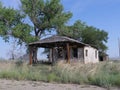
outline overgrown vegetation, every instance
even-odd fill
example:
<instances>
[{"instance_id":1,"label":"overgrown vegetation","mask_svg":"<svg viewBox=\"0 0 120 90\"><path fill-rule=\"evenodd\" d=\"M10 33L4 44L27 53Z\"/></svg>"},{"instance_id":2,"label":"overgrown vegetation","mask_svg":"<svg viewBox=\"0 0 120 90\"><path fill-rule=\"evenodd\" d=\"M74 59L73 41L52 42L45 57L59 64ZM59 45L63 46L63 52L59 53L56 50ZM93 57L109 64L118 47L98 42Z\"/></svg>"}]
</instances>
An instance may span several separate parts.
<instances>
[{"instance_id":1,"label":"overgrown vegetation","mask_svg":"<svg viewBox=\"0 0 120 90\"><path fill-rule=\"evenodd\" d=\"M54 66L47 65L43 65L43 64L31 66L26 64L27 63L21 63L21 61L19 65L19 63L11 62L1 62L0 65L0 78L11 79L20 80L24 80L41 81L50 82L67 83L84 84L88 84L100 86L108 88L112 86L120 86L120 63L118 62L104 62L96 64L85 64L87 65L81 64L65 64L62 62L59 63Z\"/></svg>"}]
</instances>

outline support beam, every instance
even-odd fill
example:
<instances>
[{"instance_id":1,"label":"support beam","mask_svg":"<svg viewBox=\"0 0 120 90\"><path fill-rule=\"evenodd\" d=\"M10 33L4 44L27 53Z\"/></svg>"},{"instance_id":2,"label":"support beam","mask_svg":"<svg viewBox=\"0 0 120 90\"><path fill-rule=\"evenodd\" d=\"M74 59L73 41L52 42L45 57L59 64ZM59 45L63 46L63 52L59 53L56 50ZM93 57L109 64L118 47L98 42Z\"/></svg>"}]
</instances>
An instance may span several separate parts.
<instances>
[{"instance_id":1,"label":"support beam","mask_svg":"<svg viewBox=\"0 0 120 90\"><path fill-rule=\"evenodd\" d=\"M29 46L29 64L32 65L32 55L33 51L32 53L32 48L33 47Z\"/></svg>"},{"instance_id":2,"label":"support beam","mask_svg":"<svg viewBox=\"0 0 120 90\"><path fill-rule=\"evenodd\" d=\"M49 55L49 61L52 62L52 48L50 48Z\"/></svg>"},{"instance_id":3,"label":"support beam","mask_svg":"<svg viewBox=\"0 0 120 90\"><path fill-rule=\"evenodd\" d=\"M37 59L37 53L38 49L35 45L32 49L33 55L33 63L36 64L38 60Z\"/></svg>"},{"instance_id":4,"label":"support beam","mask_svg":"<svg viewBox=\"0 0 120 90\"><path fill-rule=\"evenodd\" d=\"M54 57L54 48L52 48L52 63L53 65Z\"/></svg>"},{"instance_id":5,"label":"support beam","mask_svg":"<svg viewBox=\"0 0 120 90\"><path fill-rule=\"evenodd\" d=\"M70 63L70 47L68 42L67 45L67 63Z\"/></svg>"}]
</instances>

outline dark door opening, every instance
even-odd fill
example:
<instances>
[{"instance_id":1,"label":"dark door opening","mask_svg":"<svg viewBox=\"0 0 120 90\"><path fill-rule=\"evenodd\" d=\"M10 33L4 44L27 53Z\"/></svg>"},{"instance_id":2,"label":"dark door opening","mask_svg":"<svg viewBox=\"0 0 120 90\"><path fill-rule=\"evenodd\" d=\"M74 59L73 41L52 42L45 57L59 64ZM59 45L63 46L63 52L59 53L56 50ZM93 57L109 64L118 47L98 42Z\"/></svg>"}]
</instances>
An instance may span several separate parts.
<instances>
[{"instance_id":1,"label":"dark door opening","mask_svg":"<svg viewBox=\"0 0 120 90\"><path fill-rule=\"evenodd\" d=\"M74 58L78 58L78 49L77 48L73 48L73 56Z\"/></svg>"}]
</instances>

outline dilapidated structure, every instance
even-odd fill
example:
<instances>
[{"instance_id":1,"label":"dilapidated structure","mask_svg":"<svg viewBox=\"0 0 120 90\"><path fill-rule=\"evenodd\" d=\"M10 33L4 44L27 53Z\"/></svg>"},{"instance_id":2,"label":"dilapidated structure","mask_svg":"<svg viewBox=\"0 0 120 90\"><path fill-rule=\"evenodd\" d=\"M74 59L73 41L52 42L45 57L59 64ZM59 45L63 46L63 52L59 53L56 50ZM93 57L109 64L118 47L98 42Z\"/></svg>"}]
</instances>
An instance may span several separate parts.
<instances>
[{"instance_id":1,"label":"dilapidated structure","mask_svg":"<svg viewBox=\"0 0 120 90\"><path fill-rule=\"evenodd\" d=\"M88 63L94 63L99 62L98 51L97 49L87 44L81 42L77 40L63 36L51 36L53 37L49 37L36 42L30 43L29 45L30 53L29 55L30 59L30 63L31 65L33 61L38 59L34 57L34 52L35 48L40 48L38 47L47 48L49 49L49 61L51 62L55 62L61 60L66 60L66 62L71 63L69 62L73 62L77 61L75 62Z\"/></svg>"}]
</instances>

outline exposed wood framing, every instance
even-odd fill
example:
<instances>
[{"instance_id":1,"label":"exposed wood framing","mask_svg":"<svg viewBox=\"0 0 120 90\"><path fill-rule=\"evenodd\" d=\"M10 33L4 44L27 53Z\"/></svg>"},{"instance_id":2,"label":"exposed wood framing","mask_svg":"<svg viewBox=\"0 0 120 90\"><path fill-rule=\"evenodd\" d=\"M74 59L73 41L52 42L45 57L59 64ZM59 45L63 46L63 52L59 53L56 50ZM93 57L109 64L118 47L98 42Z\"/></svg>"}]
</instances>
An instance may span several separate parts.
<instances>
[{"instance_id":1,"label":"exposed wood framing","mask_svg":"<svg viewBox=\"0 0 120 90\"><path fill-rule=\"evenodd\" d=\"M32 62L32 55L33 51L32 53L32 48L33 47L29 46L29 63L31 66Z\"/></svg>"},{"instance_id":2,"label":"exposed wood framing","mask_svg":"<svg viewBox=\"0 0 120 90\"><path fill-rule=\"evenodd\" d=\"M52 49L52 63L56 63L55 62L57 59L57 55L56 48L54 46Z\"/></svg>"},{"instance_id":3,"label":"exposed wood framing","mask_svg":"<svg viewBox=\"0 0 120 90\"><path fill-rule=\"evenodd\" d=\"M29 58L29 64L33 64L34 62L37 63L37 56L36 58L37 52L37 48L41 47L45 48L49 48L50 50L49 61L51 61L53 63L59 59L58 56L59 55L58 52L57 48L60 49L58 48L63 48L62 53L61 55L63 59L67 59L67 63L70 63L71 56L72 54L71 52L72 48L77 47L81 47L88 46L88 45L73 39L67 37L61 36L51 36L53 37L49 37L36 42L31 43L30 42L29 47L30 48L29 55L30 60Z\"/></svg>"},{"instance_id":4,"label":"exposed wood framing","mask_svg":"<svg viewBox=\"0 0 120 90\"><path fill-rule=\"evenodd\" d=\"M52 48L50 48L49 55L49 61L52 62Z\"/></svg>"},{"instance_id":5,"label":"exposed wood framing","mask_svg":"<svg viewBox=\"0 0 120 90\"><path fill-rule=\"evenodd\" d=\"M70 50L69 43L67 43L67 63L70 63Z\"/></svg>"}]
</instances>

